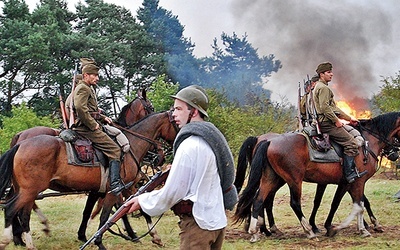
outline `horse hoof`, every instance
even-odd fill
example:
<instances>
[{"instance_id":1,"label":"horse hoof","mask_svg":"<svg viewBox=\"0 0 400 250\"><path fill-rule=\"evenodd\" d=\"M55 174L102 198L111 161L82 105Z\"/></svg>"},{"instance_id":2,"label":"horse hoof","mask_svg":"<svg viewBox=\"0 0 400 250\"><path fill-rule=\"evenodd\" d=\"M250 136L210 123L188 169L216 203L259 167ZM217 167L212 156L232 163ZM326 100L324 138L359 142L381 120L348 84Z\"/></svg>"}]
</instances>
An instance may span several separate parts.
<instances>
[{"instance_id":1,"label":"horse hoof","mask_svg":"<svg viewBox=\"0 0 400 250\"><path fill-rule=\"evenodd\" d=\"M360 235L361 233L361 237L365 238L366 237L370 237L371 236L371 232L370 234L366 229L362 229L364 230L361 230Z\"/></svg>"},{"instance_id":2,"label":"horse hoof","mask_svg":"<svg viewBox=\"0 0 400 250\"><path fill-rule=\"evenodd\" d=\"M258 233L254 234L253 233L250 239L250 243L254 243L259 241L260 239L260 237Z\"/></svg>"},{"instance_id":3,"label":"horse hoof","mask_svg":"<svg viewBox=\"0 0 400 250\"><path fill-rule=\"evenodd\" d=\"M78 240L79 240L85 243L86 241L87 243L87 239L86 236L78 236Z\"/></svg>"},{"instance_id":4,"label":"horse hoof","mask_svg":"<svg viewBox=\"0 0 400 250\"><path fill-rule=\"evenodd\" d=\"M270 230L271 233L274 234L278 236L282 236L284 235L282 231L277 228L275 224L274 226L271 227Z\"/></svg>"},{"instance_id":5,"label":"horse hoof","mask_svg":"<svg viewBox=\"0 0 400 250\"><path fill-rule=\"evenodd\" d=\"M327 232L327 236L332 237L333 237L338 233L338 229L334 227L331 227Z\"/></svg>"},{"instance_id":6,"label":"horse hoof","mask_svg":"<svg viewBox=\"0 0 400 250\"><path fill-rule=\"evenodd\" d=\"M377 226L376 228L375 226L373 230L376 232L383 233L384 231L383 227L381 226Z\"/></svg>"},{"instance_id":7,"label":"horse hoof","mask_svg":"<svg viewBox=\"0 0 400 250\"><path fill-rule=\"evenodd\" d=\"M164 244L161 239L152 239L152 243L156 244L157 246L164 247Z\"/></svg>"}]
</instances>

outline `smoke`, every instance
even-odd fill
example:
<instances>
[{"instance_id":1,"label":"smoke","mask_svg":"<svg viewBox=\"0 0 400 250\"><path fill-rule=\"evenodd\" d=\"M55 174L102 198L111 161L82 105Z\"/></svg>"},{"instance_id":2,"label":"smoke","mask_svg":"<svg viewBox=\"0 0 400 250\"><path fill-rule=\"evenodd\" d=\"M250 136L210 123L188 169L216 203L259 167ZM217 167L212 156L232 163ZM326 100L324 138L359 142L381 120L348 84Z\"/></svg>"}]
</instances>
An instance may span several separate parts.
<instances>
[{"instance_id":1,"label":"smoke","mask_svg":"<svg viewBox=\"0 0 400 250\"><path fill-rule=\"evenodd\" d=\"M286 99L291 102L295 103L297 99L297 87L299 82L303 82L307 75L314 76L317 65L322 62L328 61L332 63L334 76L330 85L334 89L335 99L348 101L353 99L357 100L359 108L365 108L360 100L368 98L379 91L381 77L395 74L399 67L395 52L400 50L394 45L394 17L399 5L394 1L382 1L386 3L376 3L376 1L358 1L352 0L327 1L309 0L295 1L267 0L233 0L232 9L237 21L235 25L246 31L254 47L258 48L260 55L274 54L278 60L282 61L283 68L271 77L265 88L272 90L276 99Z\"/></svg>"}]
</instances>

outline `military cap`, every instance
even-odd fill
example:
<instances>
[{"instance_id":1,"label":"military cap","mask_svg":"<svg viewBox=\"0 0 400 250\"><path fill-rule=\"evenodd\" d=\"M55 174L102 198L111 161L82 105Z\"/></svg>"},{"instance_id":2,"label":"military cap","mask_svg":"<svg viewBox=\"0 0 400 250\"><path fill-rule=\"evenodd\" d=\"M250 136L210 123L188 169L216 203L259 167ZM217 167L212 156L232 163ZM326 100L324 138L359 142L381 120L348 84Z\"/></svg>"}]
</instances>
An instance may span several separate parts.
<instances>
[{"instance_id":1,"label":"military cap","mask_svg":"<svg viewBox=\"0 0 400 250\"><path fill-rule=\"evenodd\" d=\"M82 68L87 65L90 64L95 64L96 66L96 61L92 58L80 58L81 68Z\"/></svg>"},{"instance_id":2,"label":"military cap","mask_svg":"<svg viewBox=\"0 0 400 250\"><path fill-rule=\"evenodd\" d=\"M320 73L324 73L324 72L332 70L332 64L330 62L327 62L319 64L316 70L317 74L319 75Z\"/></svg>"},{"instance_id":3,"label":"military cap","mask_svg":"<svg viewBox=\"0 0 400 250\"><path fill-rule=\"evenodd\" d=\"M88 64L84 66L82 70L82 74L98 74L99 68L99 67L94 64Z\"/></svg>"},{"instance_id":4,"label":"military cap","mask_svg":"<svg viewBox=\"0 0 400 250\"><path fill-rule=\"evenodd\" d=\"M311 78L311 82L315 82L319 80L319 75L315 75Z\"/></svg>"}]
</instances>

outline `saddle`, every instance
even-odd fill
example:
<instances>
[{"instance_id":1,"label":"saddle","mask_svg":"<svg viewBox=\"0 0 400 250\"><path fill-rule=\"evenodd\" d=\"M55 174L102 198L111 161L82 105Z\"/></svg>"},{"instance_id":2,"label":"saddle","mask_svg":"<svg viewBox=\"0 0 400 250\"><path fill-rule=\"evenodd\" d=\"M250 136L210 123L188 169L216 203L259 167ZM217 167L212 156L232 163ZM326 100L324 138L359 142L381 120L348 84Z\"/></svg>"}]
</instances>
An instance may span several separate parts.
<instances>
[{"instance_id":1,"label":"saddle","mask_svg":"<svg viewBox=\"0 0 400 250\"><path fill-rule=\"evenodd\" d=\"M343 157L343 147L334 141L330 140L329 135L327 134L318 135L317 131L315 126L310 125L303 128L302 135L306 137L308 145L310 160L314 162L330 163L331 162L341 162L340 158ZM357 141L360 148L365 142L362 137L360 132L351 126L345 124L344 127Z\"/></svg>"}]
</instances>

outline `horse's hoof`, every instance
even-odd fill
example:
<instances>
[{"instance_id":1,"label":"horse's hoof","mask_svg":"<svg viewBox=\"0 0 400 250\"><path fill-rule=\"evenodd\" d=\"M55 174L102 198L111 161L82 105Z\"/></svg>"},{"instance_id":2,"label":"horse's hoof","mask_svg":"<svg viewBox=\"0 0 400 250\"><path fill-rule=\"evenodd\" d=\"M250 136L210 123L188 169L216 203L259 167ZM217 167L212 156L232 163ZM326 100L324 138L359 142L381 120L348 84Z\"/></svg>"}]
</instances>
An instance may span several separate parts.
<instances>
[{"instance_id":1,"label":"horse's hoof","mask_svg":"<svg viewBox=\"0 0 400 250\"><path fill-rule=\"evenodd\" d=\"M318 229L320 228L314 227L313 226L312 230L314 234L318 234L322 232Z\"/></svg>"},{"instance_id":2,"label":"horse's hoof","mask_svg":"<svg viewBox=\"0 0 400 250\"><path fill-rule=\"evenodd\" d=\"M384 231L383 227L381 225L379 226L373 228L375 229L372 229L376 232L383 233Z\"/></svg>"},{"instance_id":3,"label":"horse's hoof","mask_svg":"<svg viewBox=\"0 0 400 250\"><path fill-rule=\"evenodd\" d=\"M165 246L164 245L164 244L160 238L156 239L152 239L152 243L153 243L161 247Z\"/></svg>"},{"instance_id":4,"label":"horse's hoof","mask_svg":"<svg viewBox=\"0 0 400 250\"><path fill-rule=\"evenodd\" d=\"M257 233L253 234L252 234L250 239L250 243L254 243L259 241L260 239L260 235Z\"/></svg>"},{"instance_id":5,"label":"horse's hoof","mask_svg":"<svg viewBox=\"0 0 400 250\"><path fill-rule=\"evenodd\" d=\"M271 233L276 235L278 236L282 236L285 234L280 230L278 229L276 225L275 225L271 227L270 230Z\"/></svg>"},{"instance_id":6,"label":"horse's hoof","mask_svg":"<svg viewBox=\"0 0 400 250\"><path fill-rule=\"evenodd\" d=\"M83 236L78 236L78 240L79 240L85 243L86 241L87 243L87 239L85 235Z\"/></svg>"},{"instance_id":7,"label":"horse's hoof","mask_svg":"<svg viewBox=\"0 0 400 250\"><path fill-rule=\"evenodd\" d=\"M338 229L335 227L331 227L327 232L327 236L329 237L333 237L338 233Z\"/></svg>"},{"instance_id":8,"label":"horse's hoof","mask_svg":"<svg viewBox=\"0 0 400 250\"><path fill-rule=\"evenodd\" d=\"M261 226L260 228L260 232L263 233L264 233L265 236L271 236L272 234L265 226Z\"/></svg>"},{"instance_id":9,"label":"horse's hoof","mask_svg":"<svg viewBox=\"0 0 400 250\"><path fill-rule=\"evenodd\" d=\"M21 237L15 236L13 238L14 245L17 246L23 246L25 247L26 245L23 241Z\"/></svg>"},{"instance_id":10,"label":"horse's hoof","mask_svg":"<svg viewBox=\"0 0 400 250\"><path fill-rule=\"evenodd\" d=\"M366 229L364 229L360 231L361 237L365 238L366 237L370 237L371 236L371 232L370 234Z\"/></svg>"}]
</instances>

